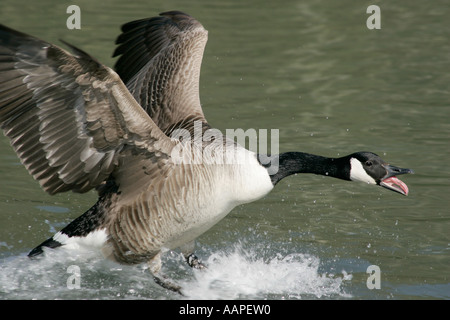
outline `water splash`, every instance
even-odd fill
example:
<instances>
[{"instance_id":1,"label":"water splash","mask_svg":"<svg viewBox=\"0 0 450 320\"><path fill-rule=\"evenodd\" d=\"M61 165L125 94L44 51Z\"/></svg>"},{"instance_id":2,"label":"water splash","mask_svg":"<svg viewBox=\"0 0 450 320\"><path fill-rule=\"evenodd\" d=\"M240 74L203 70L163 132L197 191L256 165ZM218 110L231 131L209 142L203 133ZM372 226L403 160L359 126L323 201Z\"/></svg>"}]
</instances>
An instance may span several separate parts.
<instances>
[{"instance_id":1,"label":"water splash","mask_svg":"<svg viewBox=\"0 0 450 320\"><path fill-rule=\"evenodd\" d=\"M66 250L47 250L45 256L32 260L23 254L0 260L0 299L297 299L342 298L350 297L342 287L353 277L345 272L340 276L320 272L320 259L316 256L300 253L293 253L285 255L275 252L274 248L265 250L254 246L247 246L241 242L221 249L202 248L201 257L209 257L203 262L209 267L205 270L194 270L185 265L181 253L170 251L163 260L165 272L184 288L184 297L168 291L155 284L145 264L136 266L123 266L104 259L98 252ZM70 275L67 271L71 265L79 266L81 283L79 289L69 289L66 282Z\"/></svg>"},{"instance_id":2,"label":"water splash","mask_svg":"<svg viewBox=\"0 0 450 320\"><path fill-rule=\"evenodd\" d=\"M194 278L183 282L182 286L186 288L184 292L188 298L193 299L291 299L337 297L351 297L343 291L343 283L353 277L344 272L342 277L337 277L324 273L319 273L320 259L311 255L299 253L295 253L284 256L278 253L272 258L261 258L254 250L246 250L239 243L231 253L223 251L211 254L206 263L208 270L194 270Z\"/></svg>"}]
</instances>

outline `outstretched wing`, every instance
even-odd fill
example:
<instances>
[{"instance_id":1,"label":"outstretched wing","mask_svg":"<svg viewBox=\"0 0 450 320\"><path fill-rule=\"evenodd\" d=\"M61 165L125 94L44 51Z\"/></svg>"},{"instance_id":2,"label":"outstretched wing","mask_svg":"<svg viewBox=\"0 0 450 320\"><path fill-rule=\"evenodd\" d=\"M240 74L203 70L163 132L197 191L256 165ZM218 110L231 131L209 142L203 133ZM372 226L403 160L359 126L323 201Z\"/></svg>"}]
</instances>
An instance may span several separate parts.
<instances>
[{"instance_id":1,"label":"outstretched wing","mask_svg":"<svg viewBox=\"0 0 450 320\"><path fill-rule=\"evenodd\" d=\"M130 22L122 26L122 33L115 42L119 45L112 56L120 56L115 66L117 72L137 101L163 131L169 135L174 128L181 127L189 128L196 119L206 123L200 103L199 92L199 82L201 63L205 46L207 41L207 32L199 22L187 14L178 11L164 12L156 17Z\"/></svg>"},{"instance_id":2,"label":"outstretched wing","mask_svg":"<svg viewBox=\"0 0 450 320\"><path fill-rule=\"evenodd\" d=\"M82 51L73 47L74 55L54 45L0 25L0 126L11 140L12 146L27 169L46 191L52 194L65 191L85 192L101 184L120 163L120 154L125 151L134 154L149 154L153 157L170 152L172 142L154 123L131 95L117 74Z\"/></svg>"}]
</instances>

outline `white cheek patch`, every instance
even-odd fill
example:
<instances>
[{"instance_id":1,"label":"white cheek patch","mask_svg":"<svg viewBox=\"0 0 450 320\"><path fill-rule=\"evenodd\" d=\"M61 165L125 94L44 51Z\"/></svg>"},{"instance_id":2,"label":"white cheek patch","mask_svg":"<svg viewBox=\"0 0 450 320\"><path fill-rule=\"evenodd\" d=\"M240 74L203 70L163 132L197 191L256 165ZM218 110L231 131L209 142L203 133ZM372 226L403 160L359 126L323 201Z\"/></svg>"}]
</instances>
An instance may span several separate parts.
<instances>
[{"instance_id":1,"label":"white cheek patch","mask_svg":"<svg viewBox=\"0 0 450 320\"><path fill-rule=\"evenodd\" d=\"M351 166L350 173L350 179L353 181L360 181L369 184L376 184L376 181L369 175L367 173L364 169L360 161L355 158L351 158L350 161Z\"/></svg>"}]
</instances>

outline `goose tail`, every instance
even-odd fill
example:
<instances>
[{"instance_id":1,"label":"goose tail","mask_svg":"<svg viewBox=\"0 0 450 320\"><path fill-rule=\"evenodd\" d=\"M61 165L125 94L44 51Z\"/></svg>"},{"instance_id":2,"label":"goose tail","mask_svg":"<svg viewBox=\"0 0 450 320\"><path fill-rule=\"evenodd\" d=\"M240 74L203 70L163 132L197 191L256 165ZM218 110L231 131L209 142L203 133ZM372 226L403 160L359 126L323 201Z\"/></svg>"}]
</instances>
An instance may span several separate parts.
<instances>
[{"instance_id":1,"label":"goose tail","mask_svg":"<svg viewBox=\"0 0 450 320\"><path fill-rule=\"evenodd\" d=\"M104 225L105 219L105 214L107 206L107 201L105 202L104 198L100 198L99 201L86 212L74 220L64 228L29 252L28 257L32 258L40 255L44 252L45 248L49 248L54 249L62 246L69 247L73 247L77 248L81 246L86 247L100 247L105 243L107 238Z\"/></svg>"}]
</instances>

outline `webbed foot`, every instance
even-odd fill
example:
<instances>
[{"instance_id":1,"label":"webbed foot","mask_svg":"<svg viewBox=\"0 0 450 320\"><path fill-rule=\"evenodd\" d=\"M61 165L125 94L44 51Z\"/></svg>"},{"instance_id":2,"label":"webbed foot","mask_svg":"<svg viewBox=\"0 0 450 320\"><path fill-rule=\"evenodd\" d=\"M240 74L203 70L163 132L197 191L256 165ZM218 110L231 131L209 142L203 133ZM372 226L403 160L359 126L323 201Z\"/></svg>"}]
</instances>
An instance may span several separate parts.
<instances>
[{"instance_id":1,"label":"webbed foot","mask_svg":"<svg viewBox=\"0 0 450 320\"><path fill-rule=\"evenodd\" d=\"M207 267L202 263L200 261L197 256L193 253L192 253L186 256L185 255L186 261L189 265L191 267L198 269L206 269Z\"/></svg>"}]
</instances>

